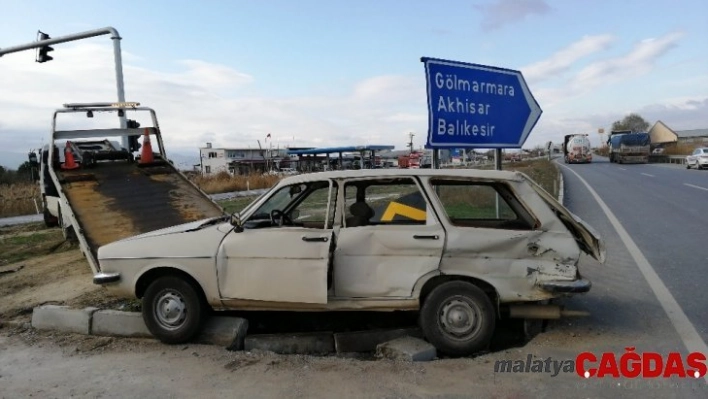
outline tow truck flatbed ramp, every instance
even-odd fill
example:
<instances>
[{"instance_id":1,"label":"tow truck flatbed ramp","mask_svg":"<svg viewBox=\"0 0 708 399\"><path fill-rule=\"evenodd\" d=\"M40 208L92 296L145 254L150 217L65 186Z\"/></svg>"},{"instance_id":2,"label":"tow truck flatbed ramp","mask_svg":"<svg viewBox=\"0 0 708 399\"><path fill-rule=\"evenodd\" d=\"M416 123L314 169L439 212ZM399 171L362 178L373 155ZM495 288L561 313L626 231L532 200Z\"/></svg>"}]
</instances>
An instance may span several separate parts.
<instances>
[{"instance_id":1,"label":"tow truck flatbed ramp","mask_svg":"<svg viewBox=\"0 0 708 399\"><path fill-rule=\"evenodd\" d=\"M164 160L156 160L155 164L146 166L130 161L118 161L99 163L91 168L59 171L58 176L63 190L71 204L81 230L86 237L92 254L96 258L98 247L125 238L155 230L205 218L220 216L224 213L217 205L204 200L204 195L180 176Z\"/></svg>"}]
</instances>

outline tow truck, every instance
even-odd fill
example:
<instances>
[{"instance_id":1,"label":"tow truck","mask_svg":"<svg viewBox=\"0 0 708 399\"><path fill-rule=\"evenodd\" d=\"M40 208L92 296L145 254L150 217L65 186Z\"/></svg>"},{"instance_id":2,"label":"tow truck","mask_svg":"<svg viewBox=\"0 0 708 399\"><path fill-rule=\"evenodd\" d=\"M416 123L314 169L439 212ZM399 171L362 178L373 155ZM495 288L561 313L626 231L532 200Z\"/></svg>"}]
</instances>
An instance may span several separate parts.
<instances>
[{"instance_id":1,"label":"tow truck","mask_svg":"<svg viewBox=\"0 0 708 399\"><path fill-rule=\"evenodd\" d=\"M78 243L94 274L100 272L97 251L100 246L116 241L148 232L201 219L225 217L224 210L168 160L155 111L136 102L118 103L79 103L65 104L53 114L50 143L40 149L38 159L40 166L39 180L45 212L44 219L47 226L60 226L65 238ZM73 118L73 126L78 125L76 118L101 116L105 118L104 113L126 118L135 115L135 119L127 119L126 128L96 128L98 120L91 120L89 129L58 130L58 116ZM146 125L142 127L138 119Z\"/></svg>"}]
</instances>

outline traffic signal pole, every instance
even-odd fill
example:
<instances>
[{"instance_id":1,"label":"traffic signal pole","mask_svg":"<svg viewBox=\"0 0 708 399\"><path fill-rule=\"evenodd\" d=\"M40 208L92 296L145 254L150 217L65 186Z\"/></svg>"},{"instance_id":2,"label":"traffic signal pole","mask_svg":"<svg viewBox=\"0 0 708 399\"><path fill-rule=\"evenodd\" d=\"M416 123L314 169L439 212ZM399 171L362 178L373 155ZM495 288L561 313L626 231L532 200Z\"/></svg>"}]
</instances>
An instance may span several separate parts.
<instances>
[{"instance_id":1,"label":"traffic signal pole","mask_svg":"<svg viewBox=\"0 0 708 399\"><path fill-rule=\"evenodd\" d=\"M0 48L0 57L7 54L38 48L45 46L90 38L110 34L113 42L116 80L118 102L122 103L125 102L124 83L123 77L121 49L120 42L121 38L117 30L112 27L106 27L104 28L43 40L12 47L4 48ZM123 130L127 125L125 112L123 116L119 116L120 126ZM122 140L123 147L128 148L127 137L123 137Z\"/></svg>"}]
</instances>

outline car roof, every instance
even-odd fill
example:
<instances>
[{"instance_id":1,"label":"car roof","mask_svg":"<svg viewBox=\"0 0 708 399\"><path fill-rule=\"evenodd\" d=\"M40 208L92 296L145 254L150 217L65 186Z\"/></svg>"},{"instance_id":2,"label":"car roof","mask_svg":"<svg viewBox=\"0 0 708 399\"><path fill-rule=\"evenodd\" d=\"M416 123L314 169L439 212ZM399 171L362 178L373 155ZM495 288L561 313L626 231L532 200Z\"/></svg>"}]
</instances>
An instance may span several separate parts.
<instances>
[{"instance_id":1,"label":"car roof","mask_svg":"<svg viewBox=\"0 0 708 399\"><path fill-rule=\"evenodd\" d=\"M280 181L284 184L292 184L302 182L306 182L329 179L372 178L378 178L408 177L415 176L432 176L465 177L483 179L513 181L519 181L523 179L522 174L518 172L490 170L470 169L361 169L359 170L329 171L323 172L307 173L289 177Z\"/></svg>"}]
</instances>

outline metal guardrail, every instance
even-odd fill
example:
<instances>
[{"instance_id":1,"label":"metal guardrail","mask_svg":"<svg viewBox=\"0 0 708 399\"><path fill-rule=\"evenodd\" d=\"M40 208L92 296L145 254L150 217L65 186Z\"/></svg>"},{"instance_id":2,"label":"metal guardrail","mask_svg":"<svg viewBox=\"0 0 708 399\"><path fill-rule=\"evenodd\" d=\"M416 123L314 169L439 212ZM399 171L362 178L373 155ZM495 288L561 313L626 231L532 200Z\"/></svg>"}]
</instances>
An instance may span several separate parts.
<instances>
[{"instance_id":1,"label":"metal guardrail","mask_svg":"<svg viewBox=\"0 0 708 399\"><path fill-rule=\"evenodd\" d=\"M649 157L649 163L663 163L678 164L682 164L682 165L686 163L686 156L678 155L668 155L651 154Z\"/></svg>"}]
</instances>

